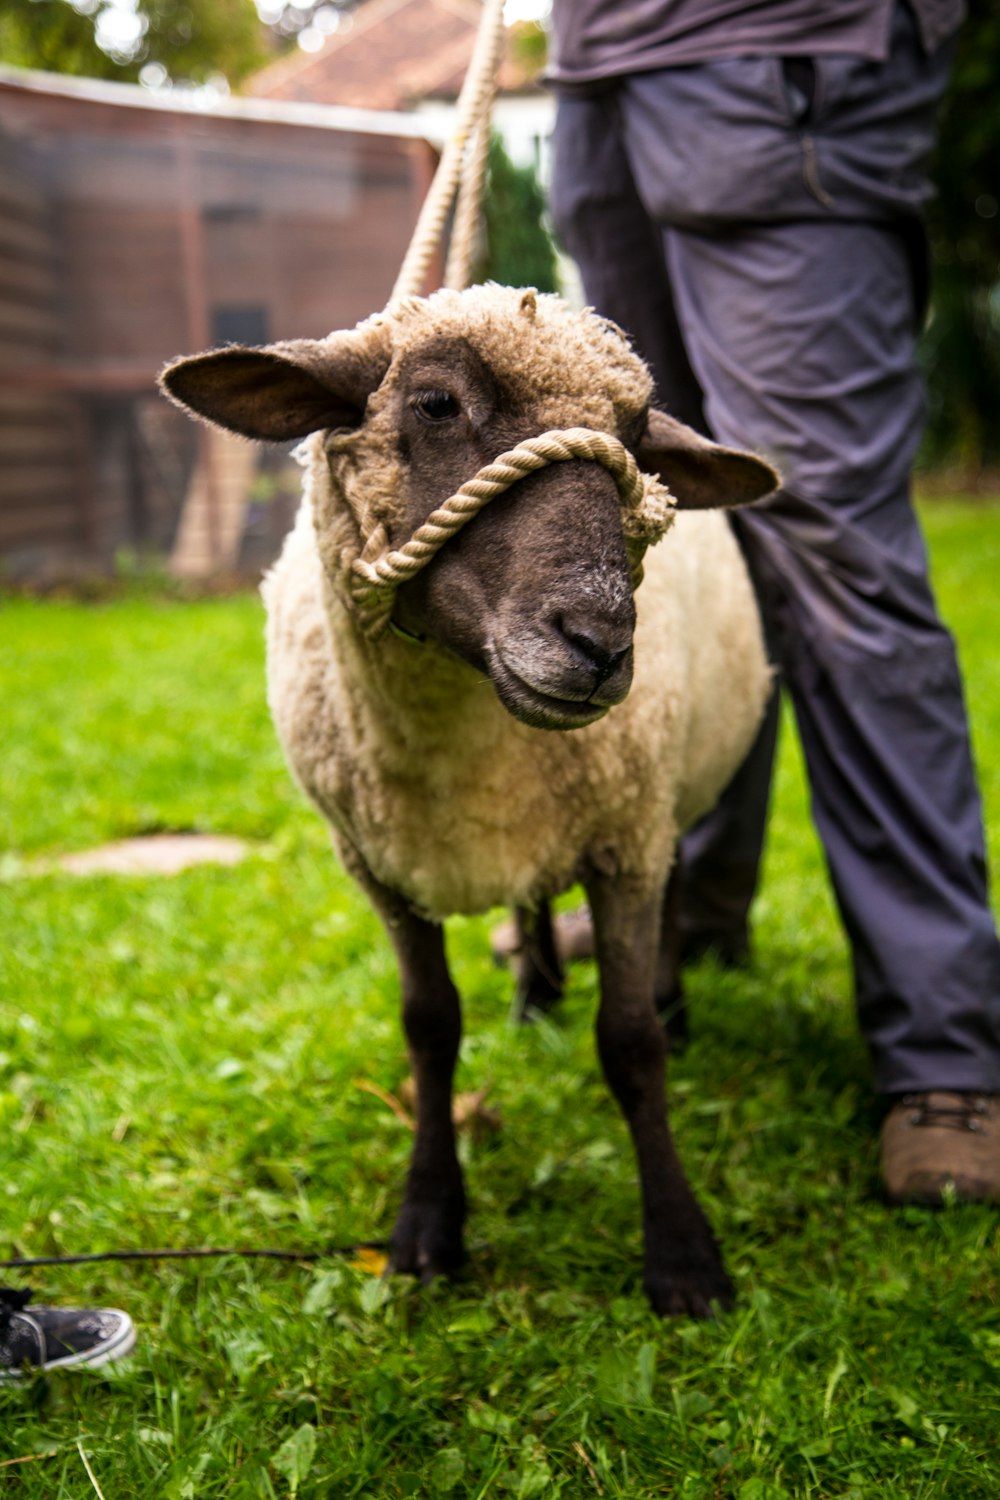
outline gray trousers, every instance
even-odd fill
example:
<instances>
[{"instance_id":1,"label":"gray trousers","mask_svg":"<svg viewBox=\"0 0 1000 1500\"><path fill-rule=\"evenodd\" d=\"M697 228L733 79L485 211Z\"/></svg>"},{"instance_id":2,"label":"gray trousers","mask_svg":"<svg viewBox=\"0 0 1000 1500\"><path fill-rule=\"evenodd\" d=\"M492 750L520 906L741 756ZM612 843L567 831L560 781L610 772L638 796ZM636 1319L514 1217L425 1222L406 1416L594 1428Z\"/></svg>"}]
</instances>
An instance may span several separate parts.
<instances>
[{"instance_id":1,"label":"gray trousers","mask_svg":"<svg viewBox=\"0 0 1000 1500\"><path fill-rule=\"evenodd\" d=\"M923 422L923 393L914 353L927 284L921 210L929 191L925 167L949 58L923 55L908 11L899 6L886 64L839 55L814 59L740 58L613 79L602 92L559 100L552 207L557 230L579 264L589 302L624 327L653 369L660 405L725 442L757 449L777 462L785 481L777 497L733 517L758 593L772 656L793 702L808 768L815 819L853 954L858 1019L872 1052L876 1088L887 1095L936 1088L1000 1091L1000 947L989 905L981 810L954 646L936 611L908 482ZM775 701L754 750L715 813L686 838L682 854L685 925L722 936L744 930L763 839L777 719Z\"/></svg>"}]
</instances>

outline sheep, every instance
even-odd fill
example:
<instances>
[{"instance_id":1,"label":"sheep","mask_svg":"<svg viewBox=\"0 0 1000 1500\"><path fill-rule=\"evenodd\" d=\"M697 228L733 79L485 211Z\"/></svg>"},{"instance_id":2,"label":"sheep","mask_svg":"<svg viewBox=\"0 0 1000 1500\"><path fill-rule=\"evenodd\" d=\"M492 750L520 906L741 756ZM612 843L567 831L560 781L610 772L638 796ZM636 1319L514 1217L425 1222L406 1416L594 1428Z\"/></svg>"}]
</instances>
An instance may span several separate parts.
<instances>
[{"instance_id":1,"label":"sheep","mask_svg":"<svg viewBox=\"0 0 1000 1500\"><path fill-rule=\"evenodd\" d=\"M352 330L255 349L230 347L177 361L161 377L167 396L208 421L257 440L306 439L298 452L305 469L303 506L265 585L269 702L291 772L330 824L338 853L380 914L399 959L403 1020L418 1095L415 1142L402 1206L391 1237L390 1267L428 1279L461 1265L466 1204L450 1105L461 1027L459 999L446 963L442 919L508 904L530 913L579 880L593 908L601 989L596 1038L604 1073L629 1125L638 1161L644 1220L644 1288L658 1314L708 1316L734 1294L711 1229L688 1184L670 1136L664 1097L666 1040L656 1012L672 981L658 950L661 908L679 834L712 804L751 744L770 682L751 585L720 506L751 501L773 490L778 476L762 459L710 443L651 406L652 378L617 327L552 295L490 285L396 301ZM611 435L668 485L679 512L668 541L646 552L644 581L634 590L642 544L628 538L617 483L602 463L573 459L550 464L501 493L394 593L390 629L373 629L360 608L373 555L401 545L440 503L499 453L543 432L574 426Z\"/></svg>"}]
</instances>

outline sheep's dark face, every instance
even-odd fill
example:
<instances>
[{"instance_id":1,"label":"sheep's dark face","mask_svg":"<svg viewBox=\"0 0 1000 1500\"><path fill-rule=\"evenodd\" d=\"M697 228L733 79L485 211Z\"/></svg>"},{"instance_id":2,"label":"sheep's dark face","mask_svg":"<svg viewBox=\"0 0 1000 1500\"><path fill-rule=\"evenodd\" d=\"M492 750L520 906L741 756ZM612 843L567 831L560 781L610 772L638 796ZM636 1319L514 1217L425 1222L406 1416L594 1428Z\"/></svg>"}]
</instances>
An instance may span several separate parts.
<instances>
[{"instance_id":1,"label":"sheep's dark face","mask_svg":"<svg viewBox=\"0 0 1000 1500\"><path fill-rule=\"evenodd\" d=\"M730 504L757 498L775 486L776 475L758 459L711 444L662 414L648 411L649 376L618 330L589 314L574 314L558 300L494 287L436 296L322 341L303 340L259 350L231 348L181 361L165 370L161 384L171 398L209 420L246 436L281 441L325 431L330 470L331 518L348 508L364 535L381 523L395 548L406 542L433 510L500 454L552 428L596 427L633 449L642 468L660 473L682 507ZM635 611L617 487L597 462L555 462L490 501L396 596L394 620L403 630L432 639L489 677L506 709L531 726L564 730L592 723L625 697L631 684Z\"/></svg>"},{"instance_id":2,"label":"sheep's dark face","mask_svg":"<svg viewBox=\"0 0 1000 1500\"><path fill-rule=\"evenodd\" d=\"M566 729L591 723L626 696L631 683L635 613L617 489L609 474L595 462L573 461L553 463L492 500L397 596L394 620L405 630L434 639L489 676L502 702L515 716L537 727ZM379 417L393 431L407 481L405 503L392 528L393 545L403 543L438 505L494 458L541 431L538 417L523 392L497 376L471 344L463 339L435 339L402 359L391 380L391 394Z\"/></svg>"}]
</instances>

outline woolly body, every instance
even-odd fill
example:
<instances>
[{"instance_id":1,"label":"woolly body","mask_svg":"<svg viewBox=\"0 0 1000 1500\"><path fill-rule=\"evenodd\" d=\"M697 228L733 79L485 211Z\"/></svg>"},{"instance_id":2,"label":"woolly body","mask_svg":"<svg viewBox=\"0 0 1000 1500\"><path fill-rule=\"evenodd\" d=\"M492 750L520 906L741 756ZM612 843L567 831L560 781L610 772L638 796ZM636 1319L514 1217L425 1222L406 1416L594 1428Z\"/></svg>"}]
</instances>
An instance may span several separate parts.
<instances>
[{"instance_id":1,"label":"woolly body","mask_svg":"<svg viewBox=\"0 0 1000 1500\"><path fill-rule=\"evenodd\" d=\"M531 905L570 886L587 864L652 882L667 873L676 836L712 805L747 750L762 711L769 681L749 581L726 522L717 513L681 514L667 539L647 554L645 579L639 589L633 687L626 701L593 725L565 734L530 728L504 710L487 679L444 651L389 637L372 644L361 636L334 590L325 581L315 541L312 509L308 499L266 584L269 702L291 771L334 828L339 852L350 869L358 852L374 875L429 917L481 912L500 903Z\"/></svg>"}]
</instances>

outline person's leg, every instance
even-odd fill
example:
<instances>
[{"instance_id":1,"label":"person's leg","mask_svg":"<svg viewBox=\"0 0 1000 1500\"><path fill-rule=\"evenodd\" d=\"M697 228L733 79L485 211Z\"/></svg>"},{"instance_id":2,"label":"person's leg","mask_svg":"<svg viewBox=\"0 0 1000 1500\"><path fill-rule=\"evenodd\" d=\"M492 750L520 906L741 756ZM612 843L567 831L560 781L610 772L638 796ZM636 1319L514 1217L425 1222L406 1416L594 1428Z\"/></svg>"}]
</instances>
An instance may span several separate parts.
<instances>
[{"instance_id":1,"label":"person's leg","mask_svg":"<svg viewBox=\"0 0 1000 1500\"><path fill-rule=\"evenodd\" d=\"M981 817L958 671L950 638L938 618L928 583L923 545L909 501L908 475L920 428L923 401L914 359L913 307L906 246L891 228L865 223L804 221L719 234L667 231L669 262L689 351L706 394L709 423L722 441L765 448L785 470L786 488L777 499L739 517L773 641L799 719L819 829L854 952L859 1017L873 1053L877 1089L891 1095L915 1090L1000 1090L1000 949L988 903Z\"/></svg>"},{"instance_id":2,"label":"person's leg","mask_svg":"<svg viewBox=\"0 0 1000 1500\"><path fill-rule=\"evenodd\" d=\"M825 506L786 494L769 514L744 518L748 548L753 550L783 675L793 700L809 774L813 812L853 951L859 1020L873 1053L876 1089L889 1095L929 1089L996 1090L1000 1087L1000 953L988 901L981 817L957 665L950 637L938 619L922 569L900 566L861 521L832 520ZM816 553L817 534L826 532L822 553Z\"/></svg>"}]
</instances>

